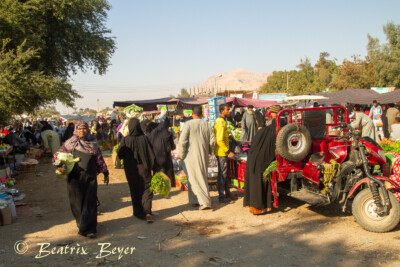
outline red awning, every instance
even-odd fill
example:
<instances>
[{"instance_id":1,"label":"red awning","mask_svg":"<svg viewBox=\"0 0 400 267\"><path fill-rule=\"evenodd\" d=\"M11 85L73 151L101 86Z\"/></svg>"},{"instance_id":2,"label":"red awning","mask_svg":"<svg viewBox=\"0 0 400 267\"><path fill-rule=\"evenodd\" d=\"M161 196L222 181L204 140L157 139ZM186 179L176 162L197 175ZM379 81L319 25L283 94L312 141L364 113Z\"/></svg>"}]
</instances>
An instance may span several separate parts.
<instances>
[{"instance_id":1,"label":"red awning","mask_svg":"<svg viewBox=\"0 0 400 267\"><path fill-rule=\"evenodd\" d=\"M234 107L245 107L249 105L253 105L256 108L267 108L273 105L277 105L279 103L278 102L271 100L263 100L253 99L241 98L231 97L227 97L226 99L226 103L231 104L236 106Z\"/></svg>"}]
</instances>

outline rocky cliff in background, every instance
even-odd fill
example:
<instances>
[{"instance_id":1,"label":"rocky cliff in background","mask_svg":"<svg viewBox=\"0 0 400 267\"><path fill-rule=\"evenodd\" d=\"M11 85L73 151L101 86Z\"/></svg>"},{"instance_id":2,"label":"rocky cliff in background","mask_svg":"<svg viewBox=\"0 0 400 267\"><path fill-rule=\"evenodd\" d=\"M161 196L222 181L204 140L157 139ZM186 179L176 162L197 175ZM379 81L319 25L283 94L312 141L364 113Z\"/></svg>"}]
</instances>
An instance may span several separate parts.
<instances>
[{"instance_id":1,"label":"rocky cliff in background","mask_svg":"<svg viewBox=\"0 0 400 267\"><path fill-rule=\"evenodd\" d=\"M272 73L254 73L250 71L243 69L239 69L226 73L219 73L215 75L211 76L201 83L196 87L196 91L203 92L212 92L216 87L218 92L229 91L233 93L236 91L245 91L252 92L256 91L266 82L268 77Z\"/></svg>"}]
</instances>

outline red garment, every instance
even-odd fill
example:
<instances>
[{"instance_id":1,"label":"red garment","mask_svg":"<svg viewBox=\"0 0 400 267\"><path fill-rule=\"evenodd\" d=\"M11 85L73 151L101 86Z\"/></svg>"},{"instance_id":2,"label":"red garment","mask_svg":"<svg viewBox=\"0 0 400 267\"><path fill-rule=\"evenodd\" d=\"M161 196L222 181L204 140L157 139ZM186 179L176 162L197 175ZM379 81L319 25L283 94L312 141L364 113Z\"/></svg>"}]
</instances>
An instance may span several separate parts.
<instances>
[{"instance_id":1,"label":"red garment","mask_svg":"<svg viewBox=\"0 0 400 267\"><path fill-rule=\"evenodd\" d=\"M389 178L398 184L400 187L400 154L396 154L395 157L393 166L392 170L392 174ZM390 189L389 191L395 195L398 199L400 202L400 191L396 189Z\"/></svg>"},{"instance_id":2,"label":"red garment","mask_svg":"<svg viewBox=\"0 0 400 267\"><path fill-rule=\"evenodd\" d=\"M6 130L1 130L0 133L3 133L6 137L8 135L9 131L8 129L4 129Z\"/></svg>"}]
</instances>

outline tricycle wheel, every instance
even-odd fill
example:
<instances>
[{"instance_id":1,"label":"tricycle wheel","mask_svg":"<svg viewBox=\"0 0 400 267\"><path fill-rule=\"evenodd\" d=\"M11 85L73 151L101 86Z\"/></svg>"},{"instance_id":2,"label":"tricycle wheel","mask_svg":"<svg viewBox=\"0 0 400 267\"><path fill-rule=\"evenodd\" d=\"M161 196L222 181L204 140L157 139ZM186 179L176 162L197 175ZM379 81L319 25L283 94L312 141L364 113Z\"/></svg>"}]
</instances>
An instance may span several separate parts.
<instances>
[{"instance_id":1,"label":"tricycle wheel","mask_svg":"<svg viewBox=\"0 0 400 267\"><path fill-rule=\"evenodd\" d=\"M312 142L310 133L306 127L302 125L294 124L288 124L281 129L278 133L276 140L276 147L278 154L287 160L292 161L299 161L305 158L308 154L311 148Z\"/></svg>"},{"instance_id":2,"label":"tricycle wheel","mask_svg":"<svg viewBox=\"0 0 400 267\"><path fill-rule=\"evenodd\" d=\"M371 192L369 188L367 188L358 193L355 198L352 205L352 212L354 217L358 224L368 231L379 233L389 232L395 228L399 224L400 220L400 204L398 200L392 193L388 192L390 200L392 207L387 214L381 216L377 214L375 210L376 206ZM382 199L382 195L381 190L379 190Z\"/></svg>"}]
</instances>

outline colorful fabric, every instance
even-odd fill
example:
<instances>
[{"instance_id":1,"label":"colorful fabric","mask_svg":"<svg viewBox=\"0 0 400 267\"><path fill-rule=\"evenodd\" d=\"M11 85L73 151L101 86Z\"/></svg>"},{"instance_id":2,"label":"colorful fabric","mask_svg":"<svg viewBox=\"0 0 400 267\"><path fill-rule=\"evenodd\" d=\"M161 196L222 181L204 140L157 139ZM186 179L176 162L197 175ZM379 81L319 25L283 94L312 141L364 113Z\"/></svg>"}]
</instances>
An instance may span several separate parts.
<instances>
[{"instance_id":1,"label":"colorful fabric","mask_svg":"<svg viewBox=\"0 0 400 267\"><path fill-rule=\"evenodd\" d=\"M393 166L390 178L392 180L399 186L400 186L400 154L396 154L395 157ZM393 188L388 190L395 195L398 199L400 202L400 190Z\"/></svg>"}]
</instances>

